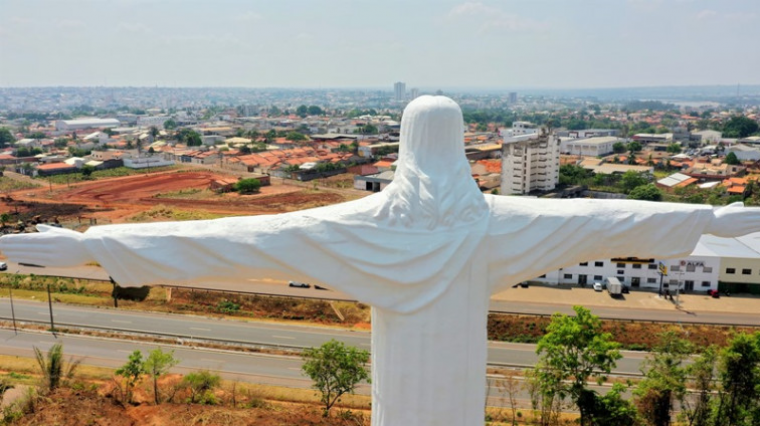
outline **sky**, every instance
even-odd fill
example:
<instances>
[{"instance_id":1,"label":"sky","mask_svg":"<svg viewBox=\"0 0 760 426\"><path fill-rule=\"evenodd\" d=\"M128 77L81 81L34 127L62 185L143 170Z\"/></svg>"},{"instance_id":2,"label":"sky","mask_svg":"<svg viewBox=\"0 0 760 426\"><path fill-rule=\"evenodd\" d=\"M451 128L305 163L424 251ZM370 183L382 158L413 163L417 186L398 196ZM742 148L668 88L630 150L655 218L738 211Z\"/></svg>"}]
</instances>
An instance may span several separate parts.
<instances>
[{"instance_id":1,"label":"sky","mask_svg":"<svg viewBox=\"0 0 760 426\"><path fill-rule=\"evenodd\" d=\"M0 87L57 86L103 86L339 88L391 88L395 81L404 81L409 88L585 88L760 84L760 0L497 0L491 1L405 0L0 0Z\"/></svg>"}]
</instances>

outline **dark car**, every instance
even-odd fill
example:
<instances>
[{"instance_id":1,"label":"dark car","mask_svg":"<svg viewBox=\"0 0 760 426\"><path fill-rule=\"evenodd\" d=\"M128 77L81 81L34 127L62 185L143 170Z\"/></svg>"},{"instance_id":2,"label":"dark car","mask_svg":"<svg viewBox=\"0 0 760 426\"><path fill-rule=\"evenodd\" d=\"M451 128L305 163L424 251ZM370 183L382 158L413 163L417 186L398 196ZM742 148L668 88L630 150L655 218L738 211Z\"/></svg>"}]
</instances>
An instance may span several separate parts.
<instances>
[{"instance_id":1,"label":"dark car","mask_svg":"<svg viewBox=\"0 0 760 426\"><path fill-rule=\"evenodd\" d=\"M0 262L0 271L4 271L8 269L7 263L3 262Z\"/></svg>"},{"instance_id":2,"label":"dark car","mask_svg":"<svg viewBox=\"0 0 760 426\"><path fill-rule=\"evenodd\" d=\"M309 288L311 287L310 284L299 282L289 281L289 287L302 288Z\"/></svg>"}]
</instances>

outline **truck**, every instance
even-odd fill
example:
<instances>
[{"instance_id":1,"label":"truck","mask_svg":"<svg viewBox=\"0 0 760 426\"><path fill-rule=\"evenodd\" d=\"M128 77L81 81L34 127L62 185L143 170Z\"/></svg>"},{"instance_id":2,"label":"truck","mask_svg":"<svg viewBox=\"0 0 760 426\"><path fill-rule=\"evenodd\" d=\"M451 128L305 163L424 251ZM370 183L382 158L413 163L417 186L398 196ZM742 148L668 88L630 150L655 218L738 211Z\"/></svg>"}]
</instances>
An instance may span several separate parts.
<instances>
[{"instance_id":1,"label":"truck","mask_svg":"<svg viewBox=\"0 0 760 426\"><path fill-rule=\"evenodd\" d=\"M605 280L605 284L607 289L609 293L612 297L617 297L622 295L623 291L623 286L620 282L616 277L606 277Z\"/></svg>"}]
</instances>

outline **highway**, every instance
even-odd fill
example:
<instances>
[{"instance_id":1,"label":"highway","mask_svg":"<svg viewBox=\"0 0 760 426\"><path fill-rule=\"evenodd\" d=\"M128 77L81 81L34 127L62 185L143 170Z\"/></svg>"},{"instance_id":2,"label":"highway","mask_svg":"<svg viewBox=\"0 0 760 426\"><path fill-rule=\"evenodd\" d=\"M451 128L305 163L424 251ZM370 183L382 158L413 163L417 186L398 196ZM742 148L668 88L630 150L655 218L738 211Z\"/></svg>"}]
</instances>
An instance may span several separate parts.
<instances>
[{"instance_id":1,"label":"highway","mask_svg":"<svg viewBox=\"0 0 760 426\"><path fill-rule=\"evenodd\" d=\"M755 326L760 327L760 315L726 312L690 312L675 310L642 309L630 308L617 308L588 306L592 313L602 318L623 320L718 324ZM262 279L253 279L241 284L241 288L245 288L246 292L272 295L339 300L353 300L347 295L334 291L323 291L312 289L290 288L285 283ZM24 266L8 261L8 268L7 273L14 273L44 275L101 280L108 280L108 275L102 268L93 266L85 266L74 268L45 268ZM571 306L562 304L546 303L514 302L491 300L490 308L492 312L499 312L532 315L550 315L556 312L568 314L574 314Z\"/></svg>"},{"instance_id":2,"label":"highway","mask_svg":"<svg viewBox=\"0 0 760 426\"><path fill-rule=\"evenodd\" d=\"M104 308L93 308L53 304L55 325L59 327L93 327L105 330L122 331L152 335L158 334L179 339L186 344L199 340L297 349L318 346L332 338L363 349L370 350L370 332L352 331L332 328L258 322L250 322L171 314L151 313ZM490 365L520 368L533 366L536 362L535 345L513 343L489 342L488 361ZM46 323L50 320L47 303L14 300L14 308L17 321L30 321ZM640 352L624 351L624 358L618 361L617 374L638 374L640 364L646 354ZM7 321L11 319L9 298L1 298L0 303L0 318Z\"/></svg>"}]
</instances>

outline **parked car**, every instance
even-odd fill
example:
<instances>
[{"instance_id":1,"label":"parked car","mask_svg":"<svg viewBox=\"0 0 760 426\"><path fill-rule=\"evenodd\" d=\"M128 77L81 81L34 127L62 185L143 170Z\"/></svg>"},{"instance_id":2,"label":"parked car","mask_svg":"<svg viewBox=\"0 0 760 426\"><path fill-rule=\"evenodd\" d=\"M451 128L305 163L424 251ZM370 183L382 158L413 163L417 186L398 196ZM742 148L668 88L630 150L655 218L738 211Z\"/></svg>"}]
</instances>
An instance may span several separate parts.
<instances>
[{"instance_id":1,"label":"parked car","mask_svg":"<svg viewBox=\"0 0 760 426\"><path fill-rule=\"evenodd\" d=\"M598 282L596 282L593 285L594 292L595 291L601 292L603 290L603 286L602 283Z\"/></svg>"},{"instance_id":2,"label":"parked car","mask_svg":"<svg viewBox=\"0 0 760 426\"><path fill-rule=\"evenodd\" d=\"M8 269L7 263L3 262L0 262L0 271L4 271Z\"/></svg>"},{"instance_id":3,"label":"parked car","mask_svg":"<svg viewBox=\"0 0 760 426\"><path fill-rule=\"evenodd\" d=\"M311 287L310 284L299 282L289 281L289 287L302 288L309 288Z\"/></svg>"}]
</instances>

